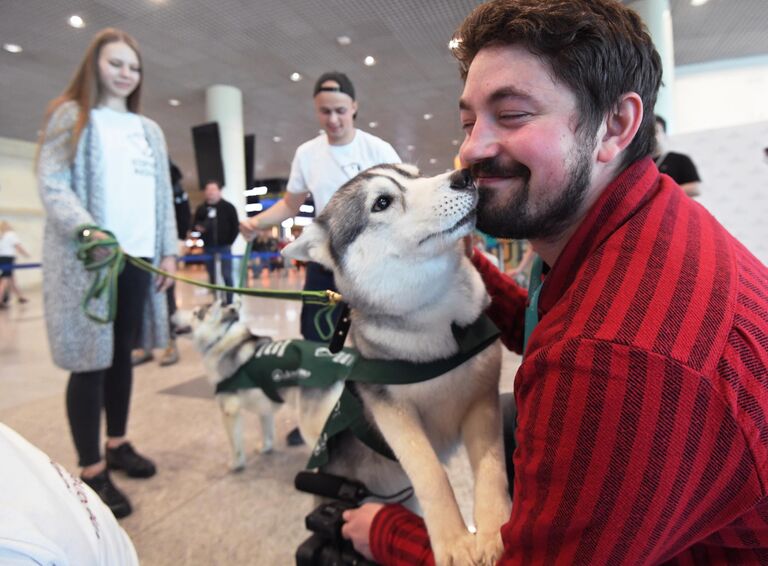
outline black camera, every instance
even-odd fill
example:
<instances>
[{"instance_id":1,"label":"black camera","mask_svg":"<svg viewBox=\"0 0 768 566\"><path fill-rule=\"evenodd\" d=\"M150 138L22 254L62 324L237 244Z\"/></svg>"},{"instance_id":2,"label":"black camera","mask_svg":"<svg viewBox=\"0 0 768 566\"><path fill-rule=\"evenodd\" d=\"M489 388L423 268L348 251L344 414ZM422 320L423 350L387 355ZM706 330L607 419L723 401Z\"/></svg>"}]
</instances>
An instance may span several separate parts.
<instances>
[{"instance_id":1,"label":"black camera","mask_svg":"<svg viewBox=\"0 0 768 566\"><path fill-rule=\"evenodd\" d=\"M342 537L341 528L344 522L342 516L345 510L357 507L370 493L362 483L323 473L299 472L295 479L295 487L301 491L334 499L317 507L305 519L306 528L313 534L300 545L296 552L296 566L366 566L375 564L356 552L351 543Z\"/></svg>"}]
</instances>

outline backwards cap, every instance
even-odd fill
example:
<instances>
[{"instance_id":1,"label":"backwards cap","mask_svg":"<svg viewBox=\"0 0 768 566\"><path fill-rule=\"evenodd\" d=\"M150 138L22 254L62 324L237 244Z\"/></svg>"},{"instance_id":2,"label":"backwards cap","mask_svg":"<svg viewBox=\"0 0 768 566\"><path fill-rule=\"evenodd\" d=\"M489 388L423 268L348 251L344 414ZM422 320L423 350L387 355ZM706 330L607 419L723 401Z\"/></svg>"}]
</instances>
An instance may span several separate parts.
<instances>
[{"instance_id":1,"label":"backwards cap","mask_svg":"<svg viewBox=\"0 0 768 566\"><path fill-rule=\"evenodd\" d=\"M353 100L355 100L355 92L353 84L346 74L334 71L322 74L318 79L314 87L313 97L315 96L320 92L340 92L348 95ZM339 86L321 86L327 81L335 81Z\"/></svg>"}]
</instances>

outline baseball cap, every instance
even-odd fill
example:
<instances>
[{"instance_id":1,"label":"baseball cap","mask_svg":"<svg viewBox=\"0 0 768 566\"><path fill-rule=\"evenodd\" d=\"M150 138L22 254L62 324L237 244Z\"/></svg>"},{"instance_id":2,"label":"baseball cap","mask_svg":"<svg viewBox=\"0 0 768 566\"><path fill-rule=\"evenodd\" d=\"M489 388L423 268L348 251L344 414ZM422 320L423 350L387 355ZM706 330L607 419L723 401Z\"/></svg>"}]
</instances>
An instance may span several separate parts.
<instances>
[{"instance_id":1,"label":"baseball cap","mask_svg":"<svg viewBox=\"0 0 768 566\"><path fill-rule=\"evenodd\" d=\"M355 90L353 84L346 74L335 71L330 72L326 72L319 77L314 87L313 97L322 91L335 92L340 92L346 94L355 101ZM327 81L335 81L339 86L321 86Z\"/></svg>"}]
</instances>

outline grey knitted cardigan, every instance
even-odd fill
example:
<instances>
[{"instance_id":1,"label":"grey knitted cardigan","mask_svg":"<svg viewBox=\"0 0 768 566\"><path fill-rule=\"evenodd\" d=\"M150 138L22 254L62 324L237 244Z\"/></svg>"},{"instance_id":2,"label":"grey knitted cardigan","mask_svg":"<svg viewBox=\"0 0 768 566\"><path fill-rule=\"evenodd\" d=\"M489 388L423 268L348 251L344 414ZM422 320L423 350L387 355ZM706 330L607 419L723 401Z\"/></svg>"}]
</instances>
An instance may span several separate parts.
<instances>
[{"instance_id":1,"label":"grey knitted cardigan","mask_svg":"<svg viewBox=\"0 0 768 566\"><path fill-rule=\"evenodd\" d=\"M75 235L78 227L84 224L103 225L105 189L103 176L99 174L103 147L96 129L90 121L83 131L78 144L74 161L70 160L72 128L80 110L75 102L66 102L56 110L46 126L45 140L40 149L38 168L39 191L46 213L43 247L43 282L45 315L50 346L54 362L63 369L80 372L111 367L113 354L113 325L96 323L86 317L81 307L82 298L93 280L76 257ZM140 115L148 143L155 155L156 211L155 265L163 258L177 253L176 228L166 146L162 131L154 121ZM154 292L154 284L144 307L139 347L166 347L169 337L169 326L165 293Z\"/></svg>"}]
</instances>

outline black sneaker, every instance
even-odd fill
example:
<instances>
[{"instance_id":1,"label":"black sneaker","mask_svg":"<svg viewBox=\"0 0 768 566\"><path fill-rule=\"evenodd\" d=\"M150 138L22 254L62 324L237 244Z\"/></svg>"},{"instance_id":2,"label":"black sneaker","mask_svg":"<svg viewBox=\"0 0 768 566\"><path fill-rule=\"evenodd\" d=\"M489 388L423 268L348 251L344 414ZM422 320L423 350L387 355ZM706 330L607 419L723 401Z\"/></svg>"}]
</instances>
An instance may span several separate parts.
<instances>
[{"instance_id":1,"label":"black sneaker","mask_svg":"<svg viewBox=\"0 0 768 566\"><path fill-rule=\"evenodd\" d=\"M138 478L148 478L152 476L156 473L156 468L153 462L137 453L129 442L125 442L116 448L111 448L107 447L105 457L108 469L113 470L123 470L128 476Z\"/></svg>"},{"instance_id":2,"label":"black sneaker","mask_svg":"<svg viewBox=\"0 0 768 566\"><path fill-rule=\"evenodd\" d=\"M286 437L286 441L288 446L299 446L304 444L304 441L298 428L294 428L294 429L290 431Z\"/></svg>"},{"instance_id":3,"label":"black sneaker","mask_svg":"<svg viewBox=\"0 0 768 566\"><path fill-rule=\"evenodd\" d=\"M127 498L111 481L108 471L106 470L90 478L81 477L81 480L92 489L109 508L117 519L123 518L131 514L132 510L131 504Z\"/></svg>"}]
</instances>

